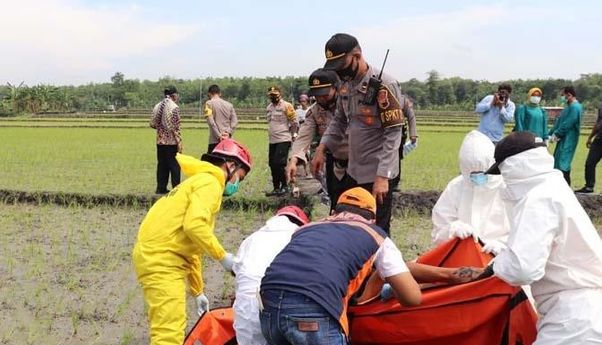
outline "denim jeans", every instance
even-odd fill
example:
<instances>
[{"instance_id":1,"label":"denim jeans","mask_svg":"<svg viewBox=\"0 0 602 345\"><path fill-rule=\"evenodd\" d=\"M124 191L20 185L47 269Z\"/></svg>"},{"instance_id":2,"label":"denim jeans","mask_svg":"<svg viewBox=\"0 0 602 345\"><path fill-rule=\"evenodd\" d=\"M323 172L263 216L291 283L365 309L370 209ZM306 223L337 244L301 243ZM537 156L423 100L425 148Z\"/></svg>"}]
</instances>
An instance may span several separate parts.
<instances>
[{"instance_id":1,"label":"denim jeans","mask_svg":"<svg viewBox=\"0 0 602 345\"><path fill-rule=\"evenodd\" d=\"M311 299L301 294L280 290L268 290L261 293L264 310L260 312L261 330L269 345L347 345L347 341L337 320L330 316L327 311Z\"/></svg>"}]
</instances>

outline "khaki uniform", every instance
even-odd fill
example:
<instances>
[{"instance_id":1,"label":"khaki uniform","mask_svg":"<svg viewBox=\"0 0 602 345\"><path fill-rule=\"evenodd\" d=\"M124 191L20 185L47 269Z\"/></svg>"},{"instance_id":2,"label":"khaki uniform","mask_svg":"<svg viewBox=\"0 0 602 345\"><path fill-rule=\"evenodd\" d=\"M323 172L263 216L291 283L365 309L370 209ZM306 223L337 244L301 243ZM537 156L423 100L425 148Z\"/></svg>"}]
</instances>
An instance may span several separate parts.
<instances>
[{"instance_id":1,"label":"khaki uniform","mask_svg":"<svg viewBox=\"0 0 602 345\"><path fill-rule=\"evenodd\" d=\"M295 133L297 126L295 110L291 104L281 99L278 104L271 103L266 107L267 115L267 120L269 124L269 143L273 144L292 141L292 133Z\"/></svg>"},{"instance_id":2,"label":"khaki uniform","mask_svg":"<svg viewBox=\"0 0 602 345\"><path fill-rule=\"evenodd\" d=\"M362 78L342 83L338 90L337 106L335 116L320 141L328 147L336 147L340 139L345 136L346 130L348 135L349 155L349 164L347 172L358 184L374 183L376 175L392 179L399 175L399 156L398 151L401 140L402 129L401 124L384 128L379 112L378 105L366 105L362 103L370 77L380 73L377 69L370 67ZM392 94L398 100L403 111L407 106L408 99L402 95L396 81L386 74L382 74L383 85L388 87Z\"/></svg>"},{"instance_id":3,"label":"khaki uniform","mask_svg":"<svg viewBox=\"0 0 602 345\"><path fill-rule=\"evenodd\" d=\"M299 135L292 146L292 156L296 157L301 160L307 163L305 153L308 151L313 140L316 136L320 138L323 136L329 124L333 117L334 109L326 109L316 103L307 110L305 121L300 127ZM346 136L337 140L336 150L338 154L334 156L341 159L347 159L347 151Z\"/></svg>"},{"instance_id":4,"label":"khaki uniform","mask_svg":"<svg viewBox=\"0 0 602 345\"><path fill-rule=\"evenodd\" d=\"M215 96L205 103L204 113L209 129L209 144L218 144L222 133L228 133L231 137L238 123L238 122L236 113L232 104L222 99L218 96Z\"/></svg>"}]
</instances>

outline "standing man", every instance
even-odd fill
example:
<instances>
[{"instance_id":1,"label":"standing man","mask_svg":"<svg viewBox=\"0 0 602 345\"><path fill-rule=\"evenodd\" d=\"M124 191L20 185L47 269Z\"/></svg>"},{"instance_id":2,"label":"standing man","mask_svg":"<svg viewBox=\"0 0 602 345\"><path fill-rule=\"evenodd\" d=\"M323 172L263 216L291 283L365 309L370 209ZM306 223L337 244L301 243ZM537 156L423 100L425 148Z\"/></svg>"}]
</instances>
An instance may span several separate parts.
<instances>
[{"instance_id":1,"label":"standing man","mask_svg":"<svg viewBox=\"0 0 602 345\"><path fill-rule=\"evenodd\" d=\"M306 164L307 156L306 154L310 148L311 143L315 140L320 141L334 115L336 104L336 87L338 83L338 75L333 71L325 70L321 68L316 70L310 75L309 80L310 94L316 98L316 102L308 110L306 116L306 121L301 125L298 137L292 145L292 156L286 169L287 179L289 181L295 182L298 162ZM339 138L335 147L326 149L325 175L326 187L331 203L331 211L332 211L340 193L345 190L340 188L344 175L344 168L347 164L348 148L346 144L346 136ZM338 167L336 177L335 175L335 163ZM321 178L318 174L315 178Z\"/></svg>"},{"instance_id":2,"label":"standing man","mask_svg":"<svg viewBox=\"0 0 602 345\"><path fill-rule=\"evenodd\" d=\"M549 133L549 141L557 143L554 152L554 167L563 173L564 178L570 187L571 181L570 175L571 169L571 165L577 146L579 138L581 121L583 110L582 106L577 100L575 90L573 86L565 86L561 92L561 102L566 105L556 120L553 127Z\"/></svg>"},{"instance_id":3,"label":"standing man","mask_svg":"<svg viewBox=\"0 0 602 345\"><path fill-rule=\"evenodd\" d=\"M207 255L220 262L226 270L231 271L234 263L234 256L226 252L214 234L215 220L221 206L223 195L230 196L238 190L239 184L251 170L252 164L250 153L246 148L231 139L224 139L219 143L211 154L204 154L201 161L189 156L178 155L178 160L188 178L176 188L156 202L148 212L141 224L132 256L138 280L142 286L144 297L148 307L151 345L179 345L183 344L186 325L186 280L189 284L191 294L196 298L199 315L209 310L209 302L204 293L204 285L201 273L203 256Z\"/></svg>"},{"instance_id":4,"label":"standing man","mask_svg":"<svg viewBox=\"0 0 602 345\"><path fill-rule=\"evenodd\" d=\"M407 98L402 95L396 80L383 72L381 82L369 89L368 85L372 78L376 79L381 71L367 64L363 57L361 48L356 38L343 32L332 36L325 46L326 63L324 69L335 71L342 81L338 89L338 93L335 116L324 133L312 164L313 173L318 174L325 162L325 149L339 146L339 141L347 132L349 148L349 162L347 172L353 185L362 187L372 193L378 203L376 223L389 234L392 200L392 193L398 181L399 169L399 150L402 133L402 125L406 115L404 110L411 106Z\"/></svg>"},{"instance_id":5,"label":"standing man","mask_svg":"<svg viewBox=\"0 0 602 345\"><path fill-rule=\"evenodd\" d=\"M503 135L504 127L505 124L513 121L515 109L515 105L509 98L512 92L512 87L508 84L505 83L498 86L498 91L492 95L489 95L482 99L480 103L478 103L475 110L481 117L478 129L480 132L484 134L495 144L500 141Z\"/></svg>"},{"instance_id":6,"label":"standing man","mask_svg":"<svg viewBox=\"0 0 602 345\"><path fill-rule=\"evenodd\" d=\"M538 335L534 345L600 344L602 337L602 242L594 226L570 188L563 182L563 176L553 168L554 160L542 141L529 132L513 132L499 142L495 150L495 163L487 170L488 174L501 174L506 184L502 194L510 223L510 231L506 250L502 250L482 276L493 274L511 285L530 285L540 318L537 325Z\"/></svg>"},{"instance_id":7,"label":"standing man","mask_svg":"<svg viewBox=\"0 0 602 345\"><path fill-rule=\"evenodd\" d=\"M589 150L585 165L585 177L586 185L582 188L576 191L578 193L593 193L595 184L596 166L602 158L602 103L600 103L597 120L586 142L586 146Z\"/></svg>"},{"instance_id":8,"label":"standing man","mask_svg":"<svg viewBox=\"0 0 602 345\"><path fill-rule=\"evenodd\" d=\"M267 107L267 120L269 124L269 164L272 176L273 188L272 192L265 192L266 196L282 196L288 191L285 170L287 164L288 154L292 141L297 137L297 123L295 110L292 105L282 99L280 87L273 86L268 89L268 96L271 102Z\"/></svg>"},{"instance_id":9,"label":"standing man","mask_svg":"<svg viewBox=\"0 0 602 345\"><path fill-rule=\"evenodd\" d=\"M209 100L205 103L204 109L204 113L209 129L209 143L207 153L211 153L217 144L224 138L231 138L238 122L236 113L232 104L226 101L221 98L221 92L219 86L214 84L208 88L208 96Z\"/></svg>"},{"instance_id":10,"label":"standing man","mask_svg":"<svg viewBox=\"0 0 602 345\"><path fill-rule=\"evenodd\" d=\"M168 181L171 173L171 180L172 188L175 188L180 182L180 167L176 160L176 153L181 153L183 148L180 130L180 119L179 108L177 104L179 97L177 90L174 86L170 86L164 89L164 99L155 106L153 110L153 115L150 122L150 127L156 129L157 133L156 141L157 149L157 167L156 178L157 184L155 194L166 194Z\"/></svg>"}]
</instances>

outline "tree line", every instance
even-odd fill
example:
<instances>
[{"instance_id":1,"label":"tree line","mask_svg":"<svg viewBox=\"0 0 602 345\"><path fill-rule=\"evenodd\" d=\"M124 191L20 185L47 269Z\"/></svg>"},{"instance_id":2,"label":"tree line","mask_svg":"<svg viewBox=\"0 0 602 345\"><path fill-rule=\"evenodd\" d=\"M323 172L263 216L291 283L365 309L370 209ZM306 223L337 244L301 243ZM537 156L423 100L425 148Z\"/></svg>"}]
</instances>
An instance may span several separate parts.
<instances>
[{"instance_id":1,"label":"tree line","mask_svg":"<svg viewBox=\"0 0 602 345\"><path fill-rule=\"evenodd\" d=\"M133 109L149 109L161 99L163 89L170 84L176 86L179 92L181 107L185 109L199 109L201 100L205 101L207 88L213 83L220 86L224 98L231 102L238 108L252 108L263 107L267 104L266 90L273 85L280 86L286 100L293 101L308 89L306 77L267 77L263 78L245 77L236 78L232 77L194 79L188 80L165 77L156 81L128 79L122 73L116 72L107 83L93 83L77 86L57 86L44 84L29 86L22 83L18 85L8 84L0 87L0 114L5 115L75 112L113 111ZM473 111L476 102L497 89L498 82L475 80L456 77L444 78L435 70L426 73L426 80L411 79L400 83L401 90L412 98L417 109ZM558 94L561 88L567 85L575 86L578 98L588 110L596 110L602 99L602 74L583 74L576 80L561 79L507 80L513 87L512 99L518 103L524 103L528 89L537 86L543 90L542 105L560 106Z\"/></svg>"}]
</instances>

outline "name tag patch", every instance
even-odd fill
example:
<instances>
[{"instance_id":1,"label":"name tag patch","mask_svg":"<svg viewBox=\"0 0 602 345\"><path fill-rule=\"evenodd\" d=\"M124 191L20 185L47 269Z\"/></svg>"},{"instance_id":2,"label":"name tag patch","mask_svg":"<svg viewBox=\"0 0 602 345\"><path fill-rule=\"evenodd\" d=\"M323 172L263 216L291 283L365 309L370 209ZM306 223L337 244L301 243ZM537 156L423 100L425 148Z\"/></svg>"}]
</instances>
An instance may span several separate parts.
<instances>
[{"instance_id":1,"label":"name tag patch","mask_svg":"<svg viewBox=\"0 0 602 345\"><path fill-rule=\"evenodd\" d=\"M402 125L404 120L404 116L402 108L399 102L389 88L384 84L379 90L377 97L377 102L380 116L383 128L385 128Z\"/></svg>"}]
</instances>

